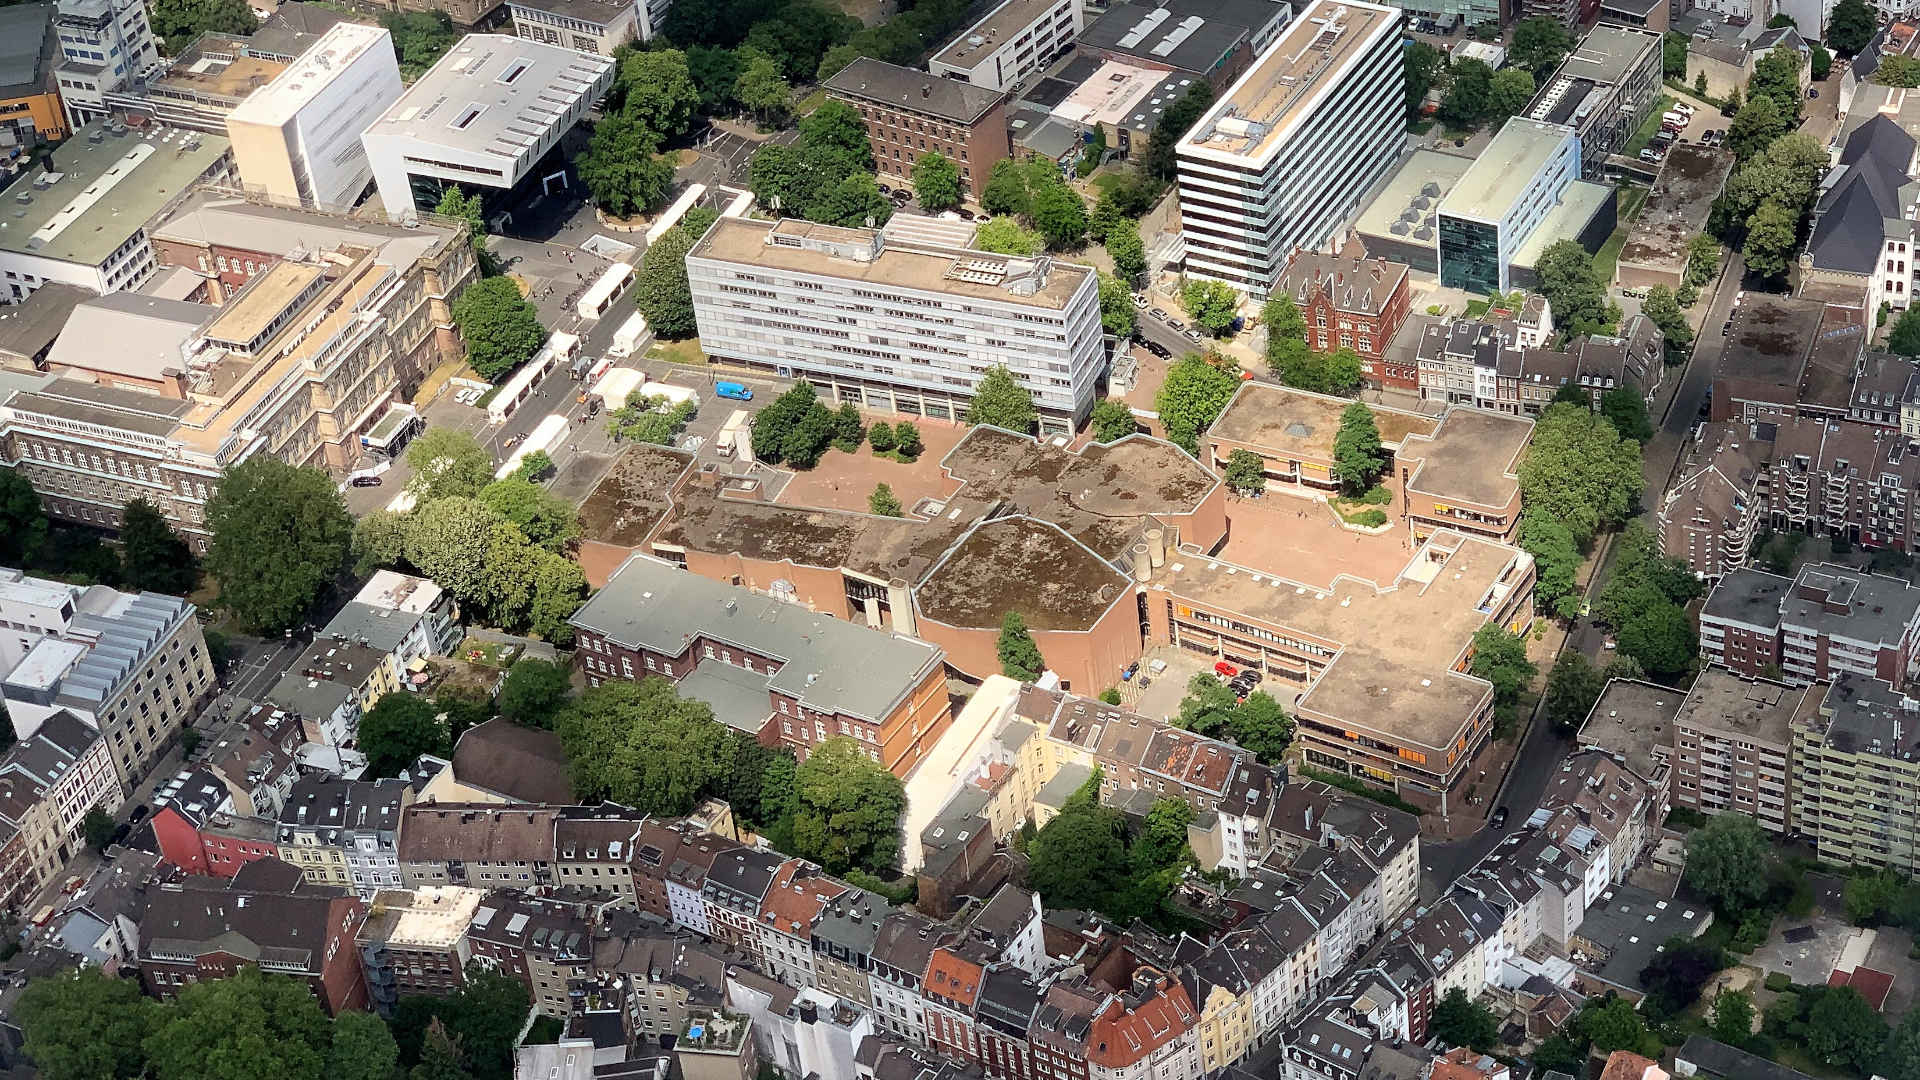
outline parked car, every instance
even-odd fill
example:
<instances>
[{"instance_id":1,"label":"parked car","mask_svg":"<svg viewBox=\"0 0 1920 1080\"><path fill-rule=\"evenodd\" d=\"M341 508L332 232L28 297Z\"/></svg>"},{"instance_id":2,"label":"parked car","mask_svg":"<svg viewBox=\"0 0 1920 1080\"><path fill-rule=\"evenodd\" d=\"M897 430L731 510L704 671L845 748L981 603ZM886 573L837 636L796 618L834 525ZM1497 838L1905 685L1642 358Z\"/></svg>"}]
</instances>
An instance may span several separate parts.
<instances>
[{"instance_id":1,"label":"parked car","mask_svg":"<svg viewBox=\"0 0 1920 1080\"><path fill-rule=\"evenodd\" d=\"M352 487L374 487L382 485L382 477L375 475L369 475L367 476L358 476L351 478L350 483Z\"/></svg>"},{"instance_id":2,"label":"parked car","mask_svg":"<svg viewBox=\"0 0 1920 1080\"><path fill-rule=\"evenodd\" d=\"M1189 328L1184 331L1184 336L1195 342L1199 342L1203 340L1204 336L1198 329L1193 328Z\"/></svg>"},{"instance_id":3,"label":"parked car","mask_svg":"<svg viewBox=\"0 0 1920 1080\"><path fill-rule=\"evenodd\" d=\"M1230 679L1237 675L1239 671L1236 666L1223 660L1215 663L1213 670L1216 675L1223 678Z\"/></svg>"},{"instance_id":4,"label":"parked car","mask_svg":"<svg viewBox=\"0 0 1920 1080\"><path fill-rule=\"evenodd\" d=\"M1132 301L1135 307L1144 310L1149 306L1149 302L1144 294L1136 293L1132 297Z\"/></svg>"},{"instance_id":5,"label":"parked car","mask_svg":"<svg viewBox=\"0 0 1920 1080\"><path fill-rule=\"evenodd\" d=\"M1156 342L1148 339L1142 339L1141 344L1151 354L1161 359L1168 359L1171 355L1170 350Z\"/></svg>"},{"instance_id":6,"label":"parked car","mask_svg":"<svg viewBox=\"0 0 1920 1080\"><path fill-rule=\"evenodd\" d=\"M1186 326L1182 321L1174 319L1167 319L1166 324L1172 331L1179 332L1186 330Z\"/></svg>"},{"instance_id":7,"label":"parked car","mask_svg":"<svg viewBox=\"0 0 1920 1080\"><path fill-rule=\"evenodd\" d=\"M1657 151L1651 148L1647 148L1642 150L1639 155L1639 159L1645 162L1652 163L1659 163L1662 159L1662 155Z\"/></svg>"},{"instance_id":8,"label":"parked car","mask_svg":"<svg viewBox=\"0 0 1920 1080\"><path fill-rule=\"evenodd\" d=\"M1150 308L1149 314L1155 318L1163 320L1168 317L1168 313L1164 310L1157 307Z\"/></svg>"},{"instance_id":9,"label":"parked car","mask_svg":"<svg viewBox=\"0 0 1920 1080\"><path fill-rule=\"evenodd\" d=\"M1490 826L1495 829L1502 829L1506 826L1509 816L1509 808L1504 805L1495 809L1489 820Z\"/></svg>"}]
</instances>

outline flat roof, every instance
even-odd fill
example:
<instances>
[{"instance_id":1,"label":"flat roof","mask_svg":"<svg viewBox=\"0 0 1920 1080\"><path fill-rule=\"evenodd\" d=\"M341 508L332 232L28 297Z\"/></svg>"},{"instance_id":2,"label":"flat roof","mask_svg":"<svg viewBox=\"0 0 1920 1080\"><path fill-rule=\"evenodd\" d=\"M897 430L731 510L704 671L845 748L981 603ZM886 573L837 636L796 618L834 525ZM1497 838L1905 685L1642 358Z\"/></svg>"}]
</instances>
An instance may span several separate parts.
<instances>
[{"instance_id":1,"label":"flat roof","mask_svg":"<svg viewBox=\"0 0 1920 1080\"><path fill-rule=\"evenodd\" d=\"M1515 266L1535 267L1547 248L1560 239L1578 237L1606 203L1616 197L1616 190L1612 185L1577 179L1568 185L1557 204L1534 229L1511 260Z\"/></svg>"},{"instance_id":2,"label":"flat roof","mask_svg":"<svg viewBox=\"0 0 1920 1080\"><path fill-rule=\"evenodd\" d=\"M1776 681L1744 677L1714 664L1700 673L1687 694L1674 723L1700 730L1727 733L1766 744L1784 753L1789 745L1794 722L1816 714L1826 689L1795 688Z\"/></svg>"},{"instance_id":3,"label":"flat roof","mask_svg":"<svg viewBox=\"0 0 1920 1080\"><path fill-rule=\"evenodd\" d=\"M981 63L1001 47L1014 40L1020 33L1048 15L1060 0L1004 0L978 22L960 32L928 61L961 68L971 68Z\"/></svg>"},{"instance_id":4,"label":"flat roof","mask_svg":"<svg viewBox=\"0 0 1920 1080\"><path fill-rule=\"evenodd\" d=\"M614 0L508 0L508 5L522 7L566 16L604 28L610 26L616 21L634 10L633 4Z\"/></svg>"},{"instance_id":5,"label":"flat roof","mask_svg":"<svg viewBox=\"0 0 1920 1080\"><path fill-rule=\"evenodd\" d=\"M1440 210L1450 215L1488 222L1499 222L1525 193L1541 170L1576 136L1572 127L1516 116L1509 119L1441 202Z\"/></svg>"},{"instance_id":6,"label":"flat roof","mask_svg":"<svg viewBox=\"0 0 1920 1080\"><path fill-rule=\"evenodd\" d=\"M181 94L200 99L237 104L285 70L288 65L282 61L252 54L247 49L247 37L208 31L198 37L179 55L169 60L165 69L151 87L164 88L170 94Z\"/></svg>"},{"instance_id":7,"label":"flat roof","mask_svg":"<svg viewBox=\"0 0 1920 1080\"><path fill-rule=\"evenodd\" d=\"M1670 148L1622 250L1619 265L1676 270L1684 268L1689 241L1704 231L1713 204L1724 188L1736 162L1731 151L1689 143L1676 143Z\"/></svg>"},{"instance_id":8,"label":"flat roof","mask_svg":"<svg viewBox=\"0 0 1920 1080\"><path fill-rule=\"evenodd\" d=\"M220 309L205 331L205 336L211 341L244 345L250 343L284 313L290 304L324 275L319 267L304 263L282 261L273 264L266 272L255 277L241 293Z\"/></svg>"},{"instance_id":9,"label":"flat roof","mask_svg":"<svg viewBox=\"0 0 1920 1080\"><path fill-rule=\"evenodd\" d=\"M794 219L772 222L723 217L698 241L688 256L863 282L882 288L906 288L1020 306L1064 309L1093 271L1087 267L1043 257L1028 259L929 245L888 243L874 230L830 226ZM1000 282L1013 279L1025 271L1037 272L1044 263L1045 282L1031 295L1017 295ZM871 258L842 257L847 250L870 254ZM803 246L790 246L774 241L783 237Z\"/></svg>"},{"instance_id":10,"label":"flat roof","mask_svg":"<svg viewBox=\"0 0 1920 1080\"><path fill-rule=\"evenodd\" d=\"M155 437L167 437L177 426L180 418L190 407L190 402L104 386L83 380L54 379L39 390L15 394L7 403L15 411L68 420Z\"/></svg>"},{"instance_id":11,"label":"flat roof","mask_svg":"<svg viewBox=\"0 0 1920 1080\"><path fill-rule=\"evenodd\" d=\"M1601 24L1594 27L1565 59L1556 73L1607 85L1621 83L1647 49L1658 51L1662 48L1662 35L1658 31L1607 24Z\"/></svg>"},{"instance_id":12,"label":"flat roof","mask_svg":"<svg viewBox=\"0 0 1920 1080\"><path fill-rule=\"evenodd\" d=\"M1007 98L1005 94L948 77L940 76L862 56L824 83L829 92L846 97L870 101L935 116L955 122L970 125L995 105Z\"/></svg>"},{"instance_id":13,"label":"flat roof","mask_svg":"<svg viewBox=\"0 0 1920 1080\"><path fill-rule=\"evenodd\" d=\"M1654 746L1671 746L1673 739L1672 726L1686 695L1677 689L1639 680L1615 678L1609 681L1578 732L1577 741L1581 747L1600 750L1616 757L1641 778L1652 780L1657 763L1653 753Z\"/></svg>"},{"instance_id":14,"label":"flat roof","mask_svg":"<svg viewBox=\"0 0 1920 1080\"><path fill-rule=\"evenodd\" d=\"M973 530L936 566L916 593L922 615L937 622L964 627L992 625L1010 611L1018 611L1035 630L1085 629L1089 610L1104 611L1130 590L1130 579L1053 523L1021 517L984 523Z\"/></svg>"},{"instance_id":15,"label":"flat roof","mask_svg":"<svg viewBox=\"0 0 1920 1080\"><path fill-rule=\"evenodd\" d=\"M463 38L402 94L364 133L407 138L513 160L537 145L577 101L594 92L596 83L606 77L616 63L610 58L512 36L475 34Z\"/></svg>"},{"instance_id":16,"label":"flat roof","mask_svg":"<svg viewBox=\"0 0 1920 1080\"><path fill-rule=\"evenodd\" d=\"M185 374L185 345L220 309L211 306L122 291L87 300L75 307L47 357L49 367L118 374L149 380Z\"/></svg>"},{"instance_id":17,"label":"flat roof","mask_svg":"<svg viewBox=\"0 0 1920 1080\"><path fill-rule=\"evenodd\" d=\"M103 120L85 126L51 152L46 171L28 170L0 193L7 212L0 216L0 250L97 267L227 154L230 143L224 136L156 126L114 134Z\"/></svg>"},{"instance_id":18,"label":"flat roof","mask_svg":"<svg viewBox=\"0 0 1920 1080\"><path fill-rule=\"evenodd\" d=\"M53 35L48 32L57 9L54 3L29 3L0 8L0 98L20 97L52 93L46 85L47 70L60 58L60 51Z\"/></svg>"},{"instance_id":19,"label":"flat roof","mask_svg":"<svg viewBox=\"0 0 1920 1080\"><path fill-rule=\"evenodd\" d=\"M1055 118L1071 123L1121 125L1138 103L1149 96L1168 77L1166 72L1109 60L1053 108L1051 114Z\"/></svg>"},{"instance_id":20,"label":"flat roof","mask_svg":"<svg viewBox=\"0 0 1920 1080\"><path fill-rule=\"evenodd\" d=\"M1402 242L1413 242L1412 231L1423 225L1432 231L1439 206L1472 166L1475 159L1422 147L1414 151L1382 183L1356 218L1354 228L1360 235L1383 237ZM1435 243L1434 234L1430 231L1424 242Z\"/></svg>"},{"instance_id":21,"label":"flat roof","mask_svg":"<svg viewBox=\"0 0 1920 1080\"><path fill-rule=\"evenodd\" d=\"M229 121L277 126L284 123L342 74L346 68L370 50L381 47L392 53L391 34L382 27L341 21L329 29L290 65L253 93L229 114Z\"/></svg>"},{"instance_id":22,"label":"flat roof","mask_svg":"<svg viewBox=\"0 0 1920 1080\"><path fill-rule=\"evenodd\" d=\"M1206 156L1263 159L1273 153L1282 136L1332 93L1339 79L1375 40L1396 30L1402 18L1399 9L1355 1L1316 0L1301 12L1183 139L1178 149Z\"/></svg>"},{"instance_id":23,"label":"flat roof","mask_svg":"<svg viewBox=\"0 0 1920 1080\"><path fill-rule=\"evenodd\" d=\"M1240 387L1207 433L1209 437L1267 450L1279 456L1289 455L1330 462L1341 416L1353 401L1256 381L1246 381ZM1384 446L1397 449L1410 434L1430 435L1440 427L1439 418L1380 405L1370 405Z\"/></svg>"},{"instance_id":24,"label":"flat roof","mask_svg":"<svg viewBox=\"0 0 1920 1080\"><path fill-rule=\"evenodd\" d=\"M1442 414L1440 427L1430 437L1414 434L1400 449L1398 457L1420 459L1408 482L1410 490L1491 507L1505 506L1518 495L1517 461L1531 440L1534 422L1529 418L1485 411L1476 408L1452 407Z\"/></svg>"},{"instance_id":25,"label":"flat roof","mask_svg":"<svg viewBox=\"0 0 1920 1080\"><path fill-rule=\"evenodd\" d=\"M1289 18L1293 12L1286 4L1268 0L1152 0L1148 2L1115 2L1083 30L1078 41L1090 50L1131 56L1178 71L1199 74L1211 73L1242 42L1252 39L1277 19Z\"/></svg>"}]
</instances>

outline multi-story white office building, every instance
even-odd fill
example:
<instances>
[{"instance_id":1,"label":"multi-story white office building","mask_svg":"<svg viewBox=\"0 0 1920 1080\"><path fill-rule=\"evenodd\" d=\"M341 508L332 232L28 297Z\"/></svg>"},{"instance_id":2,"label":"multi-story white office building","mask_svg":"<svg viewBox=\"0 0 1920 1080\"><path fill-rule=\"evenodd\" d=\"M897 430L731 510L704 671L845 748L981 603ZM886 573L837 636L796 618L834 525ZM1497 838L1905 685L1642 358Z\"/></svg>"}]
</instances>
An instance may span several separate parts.
<instances>
[{"instance_id":1,"label":"multi-story white office building","mask_svg":"<svg viewBox=\"0 0 1920 1080\"><path fill-rule=\"evenodd\" d=\"M1333 238L1395 161L1404 142L1400 9L1370 3L1317 0L1302 12L1178 144L1178 187L1187 274L1220 281L1265 297L1293 250L1320 248Z\"/></svg>"},{"instance_id":2,"label":"multi-story white office building","mask_svg":"<svg viewBox=\"0 0 1920 1080\"><path fill-rule=\"evenodd\" d=\"M55 22L63 56L56 75L70 127L75 129L107 115L105 95L158 70L162 64L144 0L60 0Z\"/></svg>"},{"instance_id":3,"label":"multi-story white office building","mask_svg":"<svg viewBox=\"0 0 1920 1080\"><path fill-rule=\"evenodd\" d=\"M330 29L288 68L253 93L225 119L242 187L280 203L349 210L373 180L360 133L404 92L390 32L380 27L342 21Z\"/></svg>"},{"instance_id":4,"label":"multi-story white office building","mask_svg":"<svg viewBox=\"0 0 1920 1080\"><path fill-rule=\"evenodd\" d=\"M1105 357L1095 274L1090 268L1045 257L1004 256L871 230L827 226L795 220L768 222L722 217L686 257L701 341L709 355L811 381L827 400L949 420L963 415L981 378L995 365L1004 365L1033 396L1043 433L1071 432L1090 410Z\"/></svg>"},{"instance_id":5,"label":"multi-story white office building","mask_svg":"<svg viewBox=\"0 0 1920 1080\"><path fill-rule=\"evenodd\" d=\"M1579 141L1572 127L1514 116L1505 125L1442 200L1437 218L1440 284L1479 295L1511 289L1509 273L1513 257L1561 200L1561 195L1580 175Z\"/></svg>"},{"instance_id":6,"label":"multi-story white office building","mask_svg":"<svg viewBox=\"0 0 1920 1080\"><path fill-rule=\"evenodd\" d=\"M360 135L388 217L397 221L437 206L446 187L455 185L484 197L490 214L499 211L523 182L565 185L565 171L558 152L561 139L612 86L616 65L611 58L517 37L475 34L462 39Z\"/></svg>"},{"instance_id":7,"label":"multi-story white office building","mask_svg":"<svg viewBox=\"0 0 1920 1080\"><path fill-rule=\"evenodd\" d=\"M1045 68L1071 45L1085 26L1084 7L1076 0L1005 0L977 23L959 34L928 62L928 71L997 91L1007 91Z\"/></svg>"}]
</instances>

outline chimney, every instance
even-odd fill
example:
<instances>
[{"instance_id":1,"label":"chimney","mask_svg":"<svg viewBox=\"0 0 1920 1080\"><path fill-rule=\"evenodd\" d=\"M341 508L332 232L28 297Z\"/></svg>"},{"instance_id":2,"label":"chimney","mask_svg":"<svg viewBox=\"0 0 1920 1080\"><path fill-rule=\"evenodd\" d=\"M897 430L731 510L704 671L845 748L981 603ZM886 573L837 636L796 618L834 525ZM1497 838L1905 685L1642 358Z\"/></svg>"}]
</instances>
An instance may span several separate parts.
<instances>
[{"instance_id":1,"label":"chimney","mask_svg":"<svg viewBox=\"0 0 1920 1080\"><path fill-rule=\"evenodd\" d=\"M931 83L927 83L922 85L921 92L922 98L926 99L930 98L931 90Z\"/></svg>"}]
</instances>

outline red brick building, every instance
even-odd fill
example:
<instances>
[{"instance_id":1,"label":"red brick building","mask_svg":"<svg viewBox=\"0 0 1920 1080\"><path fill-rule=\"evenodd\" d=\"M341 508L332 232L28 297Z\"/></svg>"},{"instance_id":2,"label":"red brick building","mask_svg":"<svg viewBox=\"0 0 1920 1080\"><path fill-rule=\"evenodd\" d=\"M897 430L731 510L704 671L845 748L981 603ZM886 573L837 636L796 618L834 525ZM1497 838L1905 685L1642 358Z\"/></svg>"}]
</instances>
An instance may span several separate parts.
<instances>
[{"instance_id":1,"label":"red brick building","mask_svg":"<svg viewBox=\"0 0 1920 1080\"><path fill-rule=\"evenodd\" d=\"M261 859L277 857L273 822L234 813L226 788L212 774L200 769L188 777L176 799L153 815L152 824L161 858L189 873L231 879L244 865Z\"/></svg>"},{"instance_id":2,"label":"red brick building","mask_svg":"<svg viewBox=\"0 0 1920 1080\"><path fill-rule=\"evenodd\" d=\"M1296 249L1275 284L1274 295L1290 295L1306 320L1308 346L1321 353L1350 347L1361 357L1363 374L1375 386L1417 391L1420 385L1417 359L1410 356L1405 364L1389 364L1386 359L1387 348L1410 311L1409 266L1378 258L1344 257Z\"/></svg>"},{"instance_id":3,"label":"red brick building","mask_svg":"<svg viewBox=\"0 0 1920 1080\"><path fill-rule=\"evenodd\" d=\"M880 179L910 185L913 168L921 155L937 150L959 168L963 191L970 201L978 203L993 165L1012 154L1005 108L1008 95L991 89L868 58L860 58L825 83L830 96L853 107L864 121Z\"/></svg>"},{"instance_id":4,"label":"red brick building","mask_svg":"<svg viewBox=\"0 0 1920 1080\"><path fill-rule=\"evenodd\" d=\"M368 910L349 890L309 884L293 865L275 859L250 862L229 880L193 876L150 892L137 960L143 984L150 995L169 1000L194 982L231 977L252 965L267 973L289 976L306 983L329 1015L366 1008L369 1001L355 938Z\"/></svg>"}]
</instances>

